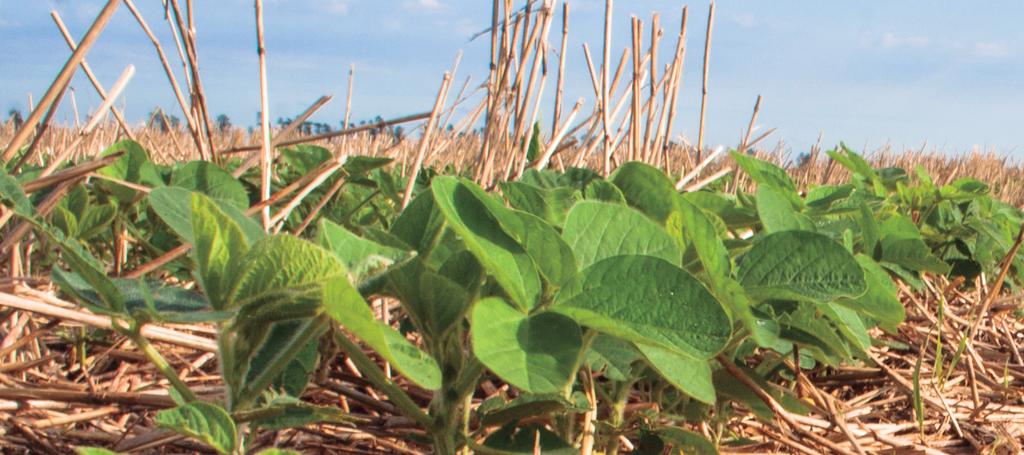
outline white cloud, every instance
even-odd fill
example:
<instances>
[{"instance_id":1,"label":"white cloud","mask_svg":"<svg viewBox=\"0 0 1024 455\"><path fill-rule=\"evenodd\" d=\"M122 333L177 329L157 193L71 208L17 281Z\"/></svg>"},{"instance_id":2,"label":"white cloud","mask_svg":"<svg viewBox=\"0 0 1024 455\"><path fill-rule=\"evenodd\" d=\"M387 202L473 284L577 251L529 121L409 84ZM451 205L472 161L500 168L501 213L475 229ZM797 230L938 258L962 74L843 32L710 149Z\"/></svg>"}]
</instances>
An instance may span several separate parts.
<instances>
[{"instance_id":1,"label":"white cloud","mask_svg":"<svg viewBox=\"0 0 1024 455\"><path fill-rule=\"evenodd\" d=\"M744 12L731 16L731 21L736 24L743 28L751 28L757 25L757 19L752 13L748 12Z\"/></svg>"},{"instance_id":2,"label":"white cloud","mask_svg":"<svg viewBox=\"0 0 1024 455\"><path fill-rule=\"evenodd\" d=\"M1008 46L1004 43L1000 42L975 42L972 48L972 54L977 57L994 58L1000 58L1007 57L1010 53Z\"/></svg>"},{"instance_id":3,"label":"white cloud","mask_svg":"<svg viewBox=\"0 0 1024 455\"><path fill-rule=\"evenodd\" d=\"M409 0L404 3L405 8L416 11L432 11L441 9L443 5L441 4L440 0Z\"/></svg>"},{"instance_id":4,"label":"white cloud","mask_svg":"<svg viewBox=\"0 0 1024 455\"><path fill-rule=\"evenodd\" d=\"M348 13L351 0L320 0L319 4L323 11L336 15L344 15Z\"/></svg>"},{"instance_id":5,"label":"white cloud","mask_svg":"<svg viewBox=\"0 0 1024 455\"><path fill-rule=\"evenodd\" d=\"M880 44L883 48L892 49L901 48L922 49L927 48L931 45L931 41L929 38L921 36L906 36L897 34L893 32L887 32L881 35Z\"/></svg>"}]
</instances>

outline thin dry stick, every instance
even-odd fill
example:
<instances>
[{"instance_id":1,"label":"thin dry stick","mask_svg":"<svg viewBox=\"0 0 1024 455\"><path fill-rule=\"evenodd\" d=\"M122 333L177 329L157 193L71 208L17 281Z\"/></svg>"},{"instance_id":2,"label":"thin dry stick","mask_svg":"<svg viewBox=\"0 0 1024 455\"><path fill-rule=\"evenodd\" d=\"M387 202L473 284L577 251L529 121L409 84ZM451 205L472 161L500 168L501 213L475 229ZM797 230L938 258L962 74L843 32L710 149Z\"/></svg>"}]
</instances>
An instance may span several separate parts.
<instances>
[{"instance_id":1,"label":"thin dry stick","mask_svg":"<svg viewBox=\"0 0 1024 455\"><path fill-rule=\"evenodd\" d=\"M10 161L33 132L45 111L51 107L70 81L76 68L83 59L115 12L121 0L109 0L106 4L88 30L77 48L68 59L51 85L11 140L0 159L5 162Z\"/></svg>"},{"instance_id":2,"label":"thin dry stick","mask_svg":"<svg viewBox=\"0 0 1024 455\"><path fill-rule=\"evenodd\" d=\"M632 16L632 25L633 68L633 75L631 87L632 99L632 110L630 130L630 139L629 160L640 160L641 150L641 133L640 128L642 117L641 111L642 105L642 97L641 88L642 84L641 73L641 61L643 60L642 45L642 22L638 17Z\"/></svg>"},{"instance_id":3,"label":"thin dry stick","mask_svg":"<svg viewBox=\"0 0 1024 455\"><path fill-rule=\"evenodd\" d=\"M647 111L648 115L644 135L642 153L642 160L649 163L651 150L650 145L652 129L654 125L655 111L656 113L655 105L659 88L663 81L656 81L657 77L657 52L661 34L660 25L660 15L656 12L652 15L651 38L650 47L648 53L650 57L649 82L649 99L650 107Z\"/></svg>"},{"instance_id":4,"label":"thin dry stick","mask_svg":"<svg viewBox=\"0 0 1024 455\"><path fill-rule=\"evenodd\" d=\"M197 148L197 151L201 149L201 140L195 120L191 114L165 53L159 41L153 33L148 24L136 8L132 0L124 0L125 4L129 9L143 30L154 46L157 52L160 61L182 113L190 133Z\"/></svg>"},{"instance_id":5,"label":"thin dry stick","mask_svg":"<svg viewBox=\"0 0 1024 455\"><path fill-rule=\"evenodd\" d=\"M443 77L442 83L437 95L436 100L422 138L417 152L416 159L411 169L407 170L409 174L408 182L403 197L401 207L404 209L411 200L416 181L420 168L423 164L424 158L439 115L443 107L443 103L451 80L451 74L446 72Z\"/></svg>"},{"instance_id":6,"label":"thin dry stick","mask_svg":"<svg viewBox=\"0 0 1024 455\"><path fill-rule=\"evenodd\" d=\"M331 100L331 96L322 96L317 100L299 116L273 137L268 148L272 151L281 145L279 141L290 135L295 131L318 110ZM259 154L253 156L232 172L232 175L237 178L243 174L253 166L261 162L263 155Z\"/></svg>"},{"instance_id":7,"label":"thin dry stick","mask_svg":"<svg viewBox=\"0 0 1024 455\"><path fill-rule=\"evenodd\" d=\"M255 0L255 10L257 35L259 70L261 110L262 151L260 156L261 184L260 200L264 201L270 198L271 184L272 145L268 110L269 106L266 61L266 50L264 44L264 33L262 0ZM271 227L269 205L261 210L261 219L265 230L269 231Z\"/></svg>"},{"instance_id":8,"label":"thin dry stick","mask_svg":"<svg viewBox=\"0 0 1024 455\"><path fill-rule=\"evenodd\" d=\"M173 9L175 18L178 24L182 39L184 43L187 57L187 69L191 75L192 108L196 113L197 123L205 137L206 141L200 151L202 158L206 152L213 153L212 124L206 103L205 95L198 67L198 56L195 44L195 32L191 16L191 0L188 0L189 12L189 26L183 23L182 16L176 0L171 0L170 3ZM219 162L218 156L211 156L215 162Z\"/></svg>"},{"instance_id":9,"label":"thin dry stick","mask_svg":"<svg viewBox=\"0 0 1024 455\"><path fill-rule=\"evenodd\" d=\"M703 150L704 129L708 90L709 80L709 64L715 7L714 1L711 1L709 9L704 52L703 69L702 94L699 121L697 148L697 160L700 161Z\"/></svg>"},{"instance_id":10,"label":"thin dry stick","mask_svg":"<svg viewBox=\"0 0 1024 455\"><path fill-rule=\"evenodd\" d=\"M554 154L569 128L571 124L581 107L585 99L580 98L575 105L571 112L570 112L566 121L561 128L553 132L553 137L551 141L548 145L541 158L535 166L535 169L540 170L544 169L548 164L551 158Z\"/></svg>"},{"instance_id":11,"label":"thin dry stick","mask_svg":"<svg viewBox=\"0 0 1024 455\"><path fill-rule=\"evenodd\" d=\"M353 92L354 76L355 68L355 64L351 64L349 71L348 84L347 89L346 104L343 128L345 129L349 128L350 124L351 104Z\"/></svg>"},{"instance_id":12,"label":"thin dry stick","mask_svg":"<svg viewBox=\"0 0 1024 455\"><path fill-rule=\"evenodd\" d=\"M562 102L564 91L564 84L565 66L567 42L569 27L568 19L569 15L569 2L563 3L562 20L562 35L559 56L559 61L558 74L556 84L556 95L551 129L553 136L558 127L560 121L562 108Z\"/></svg>"},{"instance_id":13,"label":"thin dry stick","mask_svg":"<svg viewBox=\"0 0 1024 455\"><path fill-rule=\"evenodd\" d=\"M370 123L350 128L312 136L304 136L300 138L278 141L276 138L274 144L277 147L285 147L293 145L312 142L340 137L380 128L427 119L431 115L430 111L387 120L375 123ZM262 145L249 145L222 150L217 153L225 155L262 150ZM278 139L283 139L281 134L278 134Z\"/></svg>"},{"instance_id":14,"label":"thin dry stick","mask_svg":"<svg viewBox=\"0 0 1024 455\"><path fill-rule=\"evenodd\" d=\"M112 87L111 90L85 126L79 133L79 140L89 134L96 127L103 116L102 113L111 108L111 106L127 85L135 73L135 69L134 65L128 65L119 78ZM78 140L73 145L64 150L44 169L40 175L42 177L52 174L55 170L66 162L70 154L74 151L77 146Z\"/></svg>"},{"instance_id":15,"label":"thin dry stick","mask_svg":"<svg viewBox=\"0 0 1024 455\"><path fill-rule=\"evenodd\" d=\"M60 16L56 10L51 10L51 16L70 49L73 53L78 46L68 31ZM104 99L108 98L105 90L99 82L90 67L87 61L83 57L80 66L99 96ZM110 111L113 116L122 130L130 139L135 140L135 138L127 123L118 109L111 107Z\"/></svg>"},{"instance_id":16,"label":"thin dry stick","mask_svg":"<svg viewBox=\"0 0 1024 455\"><path fill-rule=\"evenodd\" d=\"M611 141L608 111L608 100L610 99L609 84L609 70L611 31L611 25L613 6L613 0L606 0L605 7L604 41L603 56L600 104L602 113L603 142L605 155L604 158L604 173L607 177L611 170L611 156L613 152L611 149Z\"/></svg>"},{"instance_id":17,"label":"thin dry stick","mask_svg":"<svg viewBox=\"0 0 1024 455\"><path fill-rule=\"evenodd\" d=\"M758 94L748 126L747 131L740 145L737 150L738 152L743 153L749 146L750 141L758 116L762 100L762 96Z\"/></svg>"},{"instance_id":18,"label":"thin dry stick","mask_svg":"<svg viewBox=\"0 0 1024 455\"><path fill-rule=\"evenodd\" d=\"M667 108L669 112L666 125L664 132L664 141L662 145L663 154L667 156L669 148L671 144L671 136L675 117L677 112L678 96L682 86L682 76L685 63L688 8L684 6L682 10L681 19L680 31L677 44L677 52L675 60L673 64L674 68L673 82L670 86L671 92L669 95ZM670 168L666 158L666 171Z\"/></svg>"}]
</instances>

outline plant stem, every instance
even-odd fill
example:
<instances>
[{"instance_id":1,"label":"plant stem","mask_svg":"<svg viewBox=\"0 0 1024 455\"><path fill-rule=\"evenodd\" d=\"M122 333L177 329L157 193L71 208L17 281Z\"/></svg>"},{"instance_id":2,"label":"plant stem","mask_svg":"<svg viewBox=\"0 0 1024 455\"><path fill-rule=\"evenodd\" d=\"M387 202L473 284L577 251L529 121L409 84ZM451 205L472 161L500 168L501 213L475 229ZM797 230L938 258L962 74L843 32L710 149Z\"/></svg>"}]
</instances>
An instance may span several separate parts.
<instances>
[{"instance_id":1,"label":"plant stem","mask_svg":"<svg viewBox=\"0 0 1024 455\"><path fill-rule=\"evenodd\" d=\"M259 397L259 396L288 365L305 345L324 332L328 325L328 318L322 315L309 322L302 328L302 332L296 337L292 341L285 351L275 357L274 361L259 374L255 379L245 386L232 410L244 409Z\"/></svg>"},{"instance_id":2,"label":"plant stem","mask_svg":"<svg viewBox=\"0 0 1024 455\"><path fill-rule=\"evenodd\" d=\"M176 371L145 337L137 330L124 330L125 334L136 344L147 358L156 368L161 374L165 376L177 392L188 402L199 401L197 397L191 390L179 377Z\"/></svg>"},{"instance_id":3,"label":"plant stem","mask_svg":"<svg viewBox=\"0 0 1024 455\"><path fill-rule=\"evenodd\" d=\"M338 345L349 357L366 378L382 391L386 393L395 405L400 410L408 417L427 428L431 428L431 420L423 411L402 389L391 382L377 364L370 359L357 344L339 331L335 331L334 338Z\"/></svg>"}]
</instances>

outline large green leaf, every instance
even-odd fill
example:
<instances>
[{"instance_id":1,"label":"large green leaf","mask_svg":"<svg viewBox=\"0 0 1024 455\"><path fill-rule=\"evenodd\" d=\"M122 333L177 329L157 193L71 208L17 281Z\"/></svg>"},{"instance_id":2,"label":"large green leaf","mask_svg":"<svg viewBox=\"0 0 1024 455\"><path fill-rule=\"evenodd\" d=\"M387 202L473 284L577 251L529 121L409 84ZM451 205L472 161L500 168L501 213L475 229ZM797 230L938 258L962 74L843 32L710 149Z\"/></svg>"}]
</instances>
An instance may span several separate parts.
<instances>
[{"instance_id":1,"label":"large green leaf","mask_svg":"<svg viewBox=\"0 0 1024 455\"><path fill-rule=\"evenodd\" d=\"M897 295L897 289L888 273L875 261L864 255L857 255L856 259L864 271L867 288L867 292L854 298L843 298L836 301L838 303L863 313L887 325L895 325L904 321L906 315L905 310Z\"/></svg>"},{"instance_id":2,"label":"large green leaf","mask_svg":"<svg viewBox=\"0 0 1024 455\"><path fill-rule=\"evenodd\" d=\"M699 359L711 358L723 348L731 336L731 322L720 304L700 282L687 272L659 258L633 255L612 257L601 261L583 271L575 287L563 290L552 309L573 318L581 325L637 343L651 344Z\"/></svg>"},{"instance_id":3,"label":"large green leaf","mask_svg":"<svg viewBox=\"0 0 1024 455\"><path fill-rule=\"evenodd\" d=\"M553 226L562 226L569 210L580 198L578 190L570 187L560 187L547 189L521 182L509 182L502 185L502 191L513 208L531 213L543 219Z\"/></svg>"},{"instance_id":4,"label":"large green leaf","mask_svg":"<svg viewBox=\"0 0 1024 455\"><path fill-rule=\"evenodd\" d=\"M760 185L767 185L776 189L796 206L802 206L802 202L798 196L796 186L785 170L774 164L737 151L732 151L731 155L743 171L747 173L752 179Z\"/></svg>"},{"instance_id":5,"label":"large green leaf","mask_svg":"<svg viewBox=\"0 0 1024 455\"><path fill-rule=\"evenodd\" d=\"M637 343L636 347L644 356L647 360L649 365L671 384L688 395L701 402L714 405L716 398L715 392L712 380L712 372L707 360L700 360L652 345Z\"/></svg>"},{"instance_id":6,"label":"large green leaf","mask_svg":"<svg viewBox=\"0 0 1024 455\"><path fill-rule=\"evenodd\" d=\"M701 434L676 427L663 427L656 430L656 434L664 440L675 447L680 454L695 455L718 455L719 452L713 443Z\"/></svg>"},{"instance_id":7,"label":"large green leaf","mask_svg":"<svg viewBox=\"0 0 1024 455\"><path fill-rule=\"evenodd\" d=\"M621 191L629 205L636 208L662 224L674 209L677 194L674 185L662 171L645 163L635 161L626 163L618 167L609 177L609 181L616 185Z\"/></svg>"},{"instance_id":8,"label":"large green leaf","mask_svg":"<svg viewBox=\"0 0 1024 455\"><path fill-rule=\"evenodd\" d=\"M326 250L310 242L288 235L269 236L254 244L244 258L234 265L236 269L234 282L227 299L229 307L238 307L254 304L263 304L313 293L327 282L335 279L347 281L345 268L335 256Z\"/></svg>"},{"instance_id":9,"label":"large green leaf","mask_svg":"<svg viewBox=\"0 0 1024 455\"><path fill-rule=\"evenodd\" d=\"M425 338L429 340L440 340L461 319L470 303L470 296L467 290L451 279L425 266L421 260L417 259L390 268L387 273L390 293L399 299Z\"/></svg>"},{"instance_id":10,"label":"large green leaf","mask_svg":"<svg viewBox=\"0 0 1024 455\"><path fill-rule=\"evenodd\" d=\"M431 357L415 346L399 333L375 318L371 310L357 290L345 279L336 279L326 283L323 289L324 303L328 315L372 348L395 368L419 386L432 390L438 389L441 384L441 374L438 365Z\"/></svg>"},{"instance_id":11,"label":"large green leaf","mask_svg":"<svg viewBox=\"0 0 1024 455\"><path fill-rule=\"evenodd\" d=\"M167 286L158 281L150 282L120 278L111 278L111 282L124 302L125 310L121 315L143 314L150 319L162 322L183 323L192 323L218 321L230 318L230 313L214 311L209 302L196 292L179 287ZM66 293L73 296L80 304L102 313L109 313L101 296L92 285L76 273L62 271L58 267L51 270L51 280Z\"/></svg>"},{"instance_id":12,"label":"large green leaf","mask_svg":"<svg viewBox=\"0 0 1024 455\"><path fill-rule=\"evenodd\" d=\"M914 271L927 271L944 274L950 271L950 266L932 254L931 248L927 245L913 221L907 217L900 215L894 215L880 224L880 235L881 261L890 262Z\"/></svg>"},{"instance_id":13,"label":"large green leaf","mask_svg":"<svg viewBox=\"0 0 1024 455\"><path fill-rule=\"evenodd\" d=\"M431 186L436 206L444 215L451 229L455 231L489 274L495 279L516 305L523 309L530 309L536 304L541 286L537 269L528 253L511 237L506 234L499 223L490 214L483 200L490 197L472 182L457 179L453 177L442 176L434 179Z\"/></svg>"},{"instance_id":14,"label":"large green leaf","mask_svg":"<svg viewBox=\"0 0 1024 455\"><path fill-rule=\"evenodd\" d=\"M679 264L682 255L676 242L662 227L636 210L625 206L601 202L585 201L579 203L570 211L563 229L563 237L575 254L577 265L581 270L597 262L609 257L621 255L645 255L661 258L673 264Z\"/></svg>"},{"instance_id":15,"label":"large green leaf","mask_svg":"<svg viewBox=\"0 0 1024 455\"><path fill-rule=\"evenodd\" d=\"M192 227L192 212L191 208L192 192L181 187L161 187L152 190L148 196L150 206L160 219L179 237L185 242L194 243L194 235ZM221 200L213 199L213 201L221 211L237 224L250 243L265 237L264 231L257 222L248 217L240 210L232 204Z\"/></svg>"},{"instance_id":16,"label":"large green leaf","mask_svg":"<svg viewBox=\"0 0 1024 455\"><path fill-rule=\"evenodd\" d=\"M791 198L784 194L779 190L769 185L760 185L756 191L757 205L757 210L763 226L767 232L774 232L790 230L796 230L815 231L814 226L809 218L796 210L791 202Z\"/></svg>"},{"instance_id":17,"label":"large green leaf","mask_svg":"<svg viewBox=\"0 0 1024 455\"><path fill-rule=\"evenodd\" d=\"M824 235L802 231L784 231L767 235L756 241L748 253L742 257L738 266L738 280L755 300L782 299L813 301L830 301L843 297L857 297L865 292L866 286L863 270L852 255L838 243Z\"/></svg>"},{"instance_id":18,"label":"large green leaf","mask_svg":"<svg viewBox=\"0 0 1024 455\"><path fill-rule=\"evenodd\" d=\"M710 217L701 209L684 198L679 197L677 202L678 206L675 216L679 217L686 243L688 248L693 248L697 254L699 260L711 283L717 288L719 283L731 275L731 266L729 254Z\"/></svg>"},{"instance_id":19,"label":"large green leaf","mask_svg":"<svg viewBox=\"0 0 1024 455\"><path fill-rule=\"evenodd\" d=\"M504 455L520 454L525 455L536 454L539 447L540 453L547 455L577 455L580 451L563 440L556 434L541 426L531 425L519 427L512 423L492 433L484 440L484 444L487 448Z\"/></svg>"},{"instance_id":20,"label":"large green leaf","mask_svg":"<svg viewBox=\"0 0 1024 455\"><path fill-rule=\"evenodd\" d=\"M196 278L213 307L219 311L228 308L228 292L235 283L237 267L249 249L249 244L238 224L233 221L208 198L198 193L192 193L191 201L192 211L192 230L194 237L193 257L196 263Z\"/></svg>"},{"instance_id":21,"label":"large green leaf","mask_svg":"<svg viewBox=\"0 0 1024 455\"><path fill-rule=\"evenodd\" d=\"M576 262L573 252L555 229L541 218L525 212L507 209L503 207L491 207L491 213L498 221L507 234L516 240L533 260L538 270L547 283L558 288L577 274Z\"/></svg>"},{"instance_id":22,"label":"large green leaf","mask_svg":"<svg viewBox=\"0 0 1024 455\"><path fill-rule=\"evenodd\" d=\"M316 236L316 242L326 249L334 253L354 276L356 281L360 281L371 273L384 268L398 261L407 255L406 251L391 247L360 237L328 219L324 218L320 221Z\"/></svg>"},{"instance_id":23,"label":"large green leaf","mask_svg":"<svg viewBox=\"0 0 1024 455\"><path fill-rule=\"evenodd\" d=\"M481 362L500 377L513 385L531 393L543 394L563 391L575 374L582 344L581 328L570 318L556 313L544 312L528 316L518 311L499 298L487 298L476 303L472 312L472 340L474 353Z\"/></svg>"},{"instance_id":24,"label":"large green leaf","mask_svg":"<svg viewBox=\"0 0 1024 455\"><path fill-rule=\"evenodd\" d=\"M97 171L100 174L130 183L151 187L159 187L165 184L156 167L150 160L148 151L140 144L127 138L112 145L102 152L100 156L106 156L121 151L125 153L111 164ZM119 202L123 204L131 203L139 193L134 189L115 183L107 181L97 181L97 185L110 191Z\"/></svg>"},{"instance_id":25,"label":"large green leaf","mask_svg":"<svg viewBox=\"0 0 1024 455\"><path fill-rule=\"evenodd\" d=\"M215 164L207 161L191 161L174 171L171 177L171 185L203 194L214 199L228 202L240 210L246 210L249 206L249 198L244 186L228 172Z\"/></svg>"},{"instance_id":26,"label":"large green leaf","mask_svg":"<svg viewBox=\"0 0 1024 455\"><path fill-rule=\"evenodd\" d=\"M224 454L234 453L238 442L237 430L229 414L222 408L214 404L200 401L195 401L175 408L160 411L156 414L155 421L159 426L200 441L208 445L219 453Z\"/></svg>"}]
</instances>

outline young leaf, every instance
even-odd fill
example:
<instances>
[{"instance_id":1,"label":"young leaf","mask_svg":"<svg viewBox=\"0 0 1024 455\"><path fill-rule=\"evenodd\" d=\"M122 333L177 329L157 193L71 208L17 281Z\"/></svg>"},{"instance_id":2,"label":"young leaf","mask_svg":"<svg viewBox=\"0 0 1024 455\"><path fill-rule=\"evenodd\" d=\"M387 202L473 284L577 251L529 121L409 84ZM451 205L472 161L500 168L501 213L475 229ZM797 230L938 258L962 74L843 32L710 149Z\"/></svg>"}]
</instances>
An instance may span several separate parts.
<instances>
[{"instance_id":1,"label":"young leaf","mask_svg":"<svg viewBox=\"0 0 1024 455\"><path fill-rule=\"evenodd\" d=\"M459 180L453 177L443 176L432 180L431 188L436 205L444 215L450 227L462 238L466 245L487 271L502 287L514 303L522 309L529 309L535 306L541 286L537 270L532 259L516 241L505 233L501 226L489 213L482 199L491 197L471 182Z\"/></svg>"},{"instance_id":2,"label":"young leaf","mask_svg":"<svg viewBox=\"0 0 1024 455\"><path fill-rule=\"evenodd\" d=\"M221 407L211 403L196 401L176 408L159 411L155 418L156 423L162 427L192 438L202 442L222 454L231 454L236 450L238 439L237 429L229 414Z\"/></svg>"},{"instance_id":3,"label":"young leaf","mask_svg":"<svg viewBox=\"0 0 1024 455\"><path fill-rule=\"evenodd\" d=\"M518 311L499 298L487 298L476 303L471 314L473 351L482 363L504 380L530 393L541 394L562 392L576 374L577 362L582 346L582 335L579 327L572 319L556 313L544 312L528 316Z\"/></svg>"},{"instance_id":4,"label":"young leaf","mask_svg":"<svg viewBox=\"0 0 1024 455\"><path fill-rule=\"evenodd\" d=\"M608 257L623 255L644 255L662 258L672 264L679 264L682 255L674 239L660 226L636 210L620 205L590 201L584 201L579 203L570 211L563 229L563 237L575 254L577 265L581 270Z\"/></svg>"},{"instance_id":5,"label":"young leaf","mask_svg":"<svg viewBox=\"0 0 1024 455\"><path fill-rule=\"evenodd\" d=\"M241 210L249 208L249 198L244 186L228 172L215 164L208 161L198 161L190 161L173 172L170 185L186 189L194 192L201 193L213 199L224 201Z\"/></svg>"},{"instance_id":6,"label":"young leaf","mask_svg":"<svg viewBox=\"0 0 1024 455\"><path fill-rule=\"evenodd\" d=\"M707 360L700 360L655 346L636 343L636 347L646 358L649 365L671 384L688 395L701 402L714 405L716 398L714 387L712 380L712 372Z\"/></svg>"},{"instance_id":7,"label":"young leaf","mask_svg":"<svg viewBox=\"0 0 1024 455\"><path fill-rule=\"evenodd\" d=\"M669 180L663 171L644 163L635 161L625 163L617 168L608 179L620 189L628 204L644 213L659 223L663 223L674 209L677 195L673 182Z\"/></svg>"},{"instance_id":8,"label":"young leaf","mask_svg":"<svg viewBox=\"0 0 1024 455\"><path fill-rule=\"evenodd\" d=\"M687 272L659 258L648 256L616 256L601 261L583 271L575 287L562 290L552 310L573 318L581 325L636 343L653 344L668 350L700 359L711 358L723 348L731 335L731 323L721 305L699 281Z\"/></svg>"},{"instance_id":9,"label":"young leaf","mask_svg":"<svg viewBox=\"0 0 1024 455\"><path fill-rule=\"evenodd\" d=\"M796 210L788 197L770 185L762 185L757 188L756 196L757 202L757 210L763 226L767 232L775 232L793 230L815 231L814 225L809 218Z\"/></svg>"},{"instance_id":10,"label":"young leaf","mask_svg":"<svg viewBox=\"0 0 1024 455\"><path fill-rule=\"evenodd\" d=\"M407 255L406 251L376 243L358 236L339 225L323 217L320 221L316 236L316 242L321 246L334 253L354 276L356 281L360 281L375 271L388 266L400 260Z\"/></svg>"},{"instance_id":11,"label":"young leaf","mask_svg":"<svg viewBox=\"0 0 1024 455\"><path fill-rule=\"evenodd\" d=\"M777 190L792 203L795 207L802 207L803 203L798 196L797 190L795 185L785 170L774 164L736 151L732 151L731 155L743 171L747 173L752 179L760 185L767 185Z\"/></svg>"},{"instance_id":12,"label":"young leaf","mask_svg":"<svg viewBox=\"0 0 1024 455\"><path fill-rule=\"evenodd\" d=\"M854 257L838 243L823 235L804 231L784 231L767 235L755 242L750 251L742 257L738 266L738 279L750 295L758 300L783 299L827 302L843 297L858 297L866 291L864 273Z\"/></svg>"},{"instance_id":13,"label":"young leaf","mask_svg":"<svg viewBox=\"0 0 1024 455\"><path fill-rule=\"evenodd\" d=\"M333 279L323 286L323 300L327 314L368 345L412 381L418 385L430 390L437 390L441 384L441 374L440 369L434 360L390 327L377 320L359 292L345 279Z\"/></svg>"},{"instance_id":14,"label":"young leaf","mask_svg":"<svg viewBox=\"0 0 1024 455\"><path fill-rule=\"evenodd\" d=\"M835 302L858 311L877 320L881 323L887 325L895 325L901 323L905 318L905 309L897 296L897 289L889 275L877 262L864 255L856 255L856 259L864 271L867 290L864 294L853 298L841 298Z\"/></svg>"},{"instance_id":15,"label":"young leaf","mask_svg":"<svg viewBox=\"0 0 1024 455\"><path fill-rule=\"evenodd\" d=\"M228 294L236 279L243 256L249 249L249 244L238 224L225 215L209 198L198 193L192 193L191 201L192 213L192 230L194 237L193 257L197 266L195 276L214 309L219 310L228 309Z\"/></svg>"},{"instance_id":16,"label":"young leaf","mask_svg":"<svg viewBox=\"0 0 1024 455\"><path fill-rule=\"evenodd\" d=\"M151 191L148 197L150 206L160 219L179 237L184 241L190 243L194 243L194 237L191 218L192 214L191 207L192 192L178 187L161 187ZM223 201L213 199L214 204L240 227L250 244L266 236L261 226L233 205Z\"/></svg>"},{"instance_id":17,"label":"young leaf","mask_svg":"<svg viewBox=\"0 0 1024 455\"><path fill-rule=\"evenodd\" d=\"M561 187L546 189L521 182L508 182L501 185L502 191L508 200L511 207L533 214L543 219L553 226L560 227L564 224L566 216L569 210L580 198L579 192L575 189L570 187Z\"/></svg>"}]
</instances>

